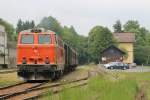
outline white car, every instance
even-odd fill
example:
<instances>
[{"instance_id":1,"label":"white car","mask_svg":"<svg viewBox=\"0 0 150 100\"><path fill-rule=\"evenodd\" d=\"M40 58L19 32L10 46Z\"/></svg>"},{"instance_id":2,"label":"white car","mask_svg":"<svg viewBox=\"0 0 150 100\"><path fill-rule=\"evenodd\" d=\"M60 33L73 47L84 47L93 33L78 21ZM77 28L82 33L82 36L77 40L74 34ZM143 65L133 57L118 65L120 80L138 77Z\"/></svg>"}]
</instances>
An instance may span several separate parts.
<instances>
[{"instance_id":1,"label":"white car","mask_svg":"<svg viewBox=\"0 0 150 100\"><path fill-rule=\"evenodd\" d=\"M117 64L117 62L110 62L112 63L104 64L104 67L108 69L112 67L110 66L113 66Z\"/></svg>"},{"instance_id":2,"label":"white car","mask_svg":"<svg viewBox=\"0 0 150 100\"><path fill-rule=\"evenodd\" d=\"M105 68L110 69L129 69L129 65L122 62L110 62L112 63L104 64L104 66Z\"/></svg>"}]
</instances>

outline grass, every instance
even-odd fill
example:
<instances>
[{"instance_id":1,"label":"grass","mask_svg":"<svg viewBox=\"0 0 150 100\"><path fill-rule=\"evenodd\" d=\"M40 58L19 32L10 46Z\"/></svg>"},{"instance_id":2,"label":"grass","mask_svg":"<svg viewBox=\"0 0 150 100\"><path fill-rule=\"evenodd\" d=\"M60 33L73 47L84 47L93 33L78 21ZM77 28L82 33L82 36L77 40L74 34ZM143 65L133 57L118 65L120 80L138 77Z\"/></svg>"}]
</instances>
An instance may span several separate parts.
<instances>
[{"instance_id":1,"label":"grass","mask_svg":"<svg viewBox=\"0 0 150 100\"><path fill-rule=\"evenodd\" d=\"M150 72L139 72L135 73L119 72L111 72L105 74L105 73L101 75L95 76L89 79L88 83L89 84L85 86L68 89L67 89L64 87L62 92L56 94L52 94L50 90L47 91L47 95L40 99L45 100L134 100L137 92L141 86L142 83L145 82L148 84L146 89L146 93L148 98L148 100L150 100ZM0 87L6 86L20 81L21 80L17 77L17 73L15 71L14 73L2 74L0 74ZM91 70L91 67L82 67L78 69L77 68L76 72L73 72L68 75L64 77L65 81L72 79L75 79L79 77L84 75L88 70ZM92 67L94 67L93 65Z\"/></svg>"},{"instance_id":2,"label":"grass","mask_svg":"<svg viewBox=\"0 0 150 100\"><path fill-rule=\"evenodd\" d=\"M20 81L18 77L17 78L17 73L15 71L14 73L0 74L0 87L9 86L7 85L15 84L15 83Z\"/></svg>"},{"instance_id":3,"label":"grass","mask_svg":"<svg viewBox=\"0 0 150 100\"><path fill-rule=\"evenodd\" d=\"M148 99L149 100L150 100L150 72L136 72L132 73L124 72L112 72L105 75L101 75L93 77L90 79L87 86L77 88L67 89L64 88L62 92L56 94L52 94L50 90L46 93L48 93L48 95L41 99L44 100L134 100L136 95L143 83L143 82L147 82L146 95ZM88 69L89 68L85 69L88 70Z\"/></svg>"},{"instance_id":4,"label":"grass","mask_svg":"<svg viewBox=\"0 0 150 100\"><path fill-rule=\"evenodd\" d=\"M44 98L42 99L45 100L133 100L138 89L138 85L135 80L131 80L123 79L116 81L107 80L107 79L100 76L97 76L90 79L87 86L77 88L67 89L62 89L64 90L56 95L52 95L51 91L50 94Z\"/></svg>"}]
</instances>

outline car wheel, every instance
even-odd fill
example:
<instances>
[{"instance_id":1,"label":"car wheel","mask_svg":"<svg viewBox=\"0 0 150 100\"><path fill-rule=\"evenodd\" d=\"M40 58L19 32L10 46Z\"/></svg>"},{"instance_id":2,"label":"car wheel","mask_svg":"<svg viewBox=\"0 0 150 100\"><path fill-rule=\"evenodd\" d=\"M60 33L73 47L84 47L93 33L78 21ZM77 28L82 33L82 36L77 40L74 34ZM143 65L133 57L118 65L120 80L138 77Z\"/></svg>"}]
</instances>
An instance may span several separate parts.
<instances>
[{"instance_id":1,"label":"car wheel","mask_svg":"<svg viewBox=\"0 0 150 100\"><path fill-rule=\"evenodd\" d=\"M126 70L126 67L123 67L123 70Z\"/></svg>"},{"instance_id":2,"label":"car wheel","mask_svg":"<svg viewBox=\"0 0 150 100\"><path fill-rule=\"evenodd\" d=\"M111 71L113 68L114 67L110 67Z\"/></svg>"}]
</instances>

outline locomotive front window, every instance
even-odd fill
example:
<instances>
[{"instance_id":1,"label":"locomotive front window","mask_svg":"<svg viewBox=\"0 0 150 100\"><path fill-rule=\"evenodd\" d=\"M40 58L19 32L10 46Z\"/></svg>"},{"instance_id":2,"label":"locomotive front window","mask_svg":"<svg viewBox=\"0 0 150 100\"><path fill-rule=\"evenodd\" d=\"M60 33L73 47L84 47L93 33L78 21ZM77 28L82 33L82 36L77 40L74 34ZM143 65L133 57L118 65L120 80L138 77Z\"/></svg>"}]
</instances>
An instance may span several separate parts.
<instances>
[{"instance_id":1,"label":"locomotive front window","mask_svg":"<svg viewBox=\"0 0 150 100\"><path fill-rule=\"evenodd\" d=\"M34 42L34 35L29 34L31 35L27 34L29 35L25 34L21 36L21 43L24 44L33 44Z\"/></svg>"},{"instance_id":2,"label":"locomotive front window","mask_svg":"<svg viewBox=\"0 0 150 100\"><path fill-rule=\"evenodd\" d=\"M39 34L38 37L38 43L41 44L50 44L50 34Z\"/></svg>"}]
</instances>

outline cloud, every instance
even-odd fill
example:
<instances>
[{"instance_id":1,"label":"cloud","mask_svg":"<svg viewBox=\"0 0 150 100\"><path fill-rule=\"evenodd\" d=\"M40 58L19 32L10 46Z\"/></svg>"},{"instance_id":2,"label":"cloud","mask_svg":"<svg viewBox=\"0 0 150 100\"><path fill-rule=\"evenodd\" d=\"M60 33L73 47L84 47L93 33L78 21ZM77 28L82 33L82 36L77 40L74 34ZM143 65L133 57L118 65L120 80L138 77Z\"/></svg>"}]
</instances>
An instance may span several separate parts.
<instances>
[{"instance_id":1,"label":"cloud","mask_svg":"<svg viewBox=\"0 0 150 100\"><path fill-rule=\"evenodd\" d=\"M87 35L89 31L93 26L98 25L103 25L108 27L112 29L112 24L118 19L119 19L124 23L129 19L134 19L139 20L142 25L148 27L146 28L150 29L150 24L148 21L150 17L150 10L149 12L150 6L150 1L148 0L1 0L0 3L0 17L1 17L11 22L15 25L16 24L18 19L20 18L24 20L34 20L38 23L44 16L48 16L51 15L57 18L62 24L63 25L71 25L75 26L75 27L80 34Z\"/></svg>"}]
</instances>

